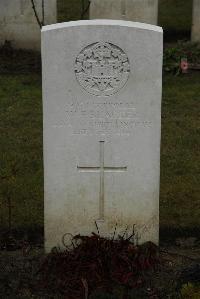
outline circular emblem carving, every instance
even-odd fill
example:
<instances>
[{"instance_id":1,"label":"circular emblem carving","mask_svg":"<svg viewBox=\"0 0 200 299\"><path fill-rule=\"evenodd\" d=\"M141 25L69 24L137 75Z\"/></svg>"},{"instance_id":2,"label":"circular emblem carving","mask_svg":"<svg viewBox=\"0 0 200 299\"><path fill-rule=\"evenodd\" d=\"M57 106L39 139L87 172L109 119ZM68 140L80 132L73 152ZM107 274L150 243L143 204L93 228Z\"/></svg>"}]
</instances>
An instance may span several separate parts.
<instances>
[{"instance_id":1,"label":"circular emblem carving","mask_svg":"<svg viewBox=\"0 0 200 299\"><path fill-rule=\"evenodd\" d=\"M77 80L80 84L87 92L97 96L109 96L117 92L124 86L128 79L130 72L130 64L127 56L122 49L117 46L107 42L99 42L90 45L83 49L77 57L75 63L75 72Z\"/></svg>"}]
</instances>

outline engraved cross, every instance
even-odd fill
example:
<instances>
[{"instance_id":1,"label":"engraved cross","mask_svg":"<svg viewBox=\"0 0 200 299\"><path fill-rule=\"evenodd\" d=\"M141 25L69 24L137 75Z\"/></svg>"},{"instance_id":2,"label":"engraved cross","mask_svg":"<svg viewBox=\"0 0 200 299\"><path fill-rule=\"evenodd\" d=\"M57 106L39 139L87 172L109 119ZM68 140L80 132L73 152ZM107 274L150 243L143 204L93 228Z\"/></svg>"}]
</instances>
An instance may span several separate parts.
<instances>
[{"instance_id":1,"label":"engraved cross","mask_svg":"<svg viewBox=\"0 0 200 299\"><path fill-rule=\"evenodd\" d=\"M99 201L99 220L103 221L104 219L104 186L105 180L104 173L107 172L123 172L127 170L127 167L113 167L105 166L104 163L104 141L100 141L99 143L100 147L99 155L101 156L99 158L100 162L100 166L77 166L78 171L82 172L99 173L100 173L100 182Z\"/></svg>"}]
</instances>

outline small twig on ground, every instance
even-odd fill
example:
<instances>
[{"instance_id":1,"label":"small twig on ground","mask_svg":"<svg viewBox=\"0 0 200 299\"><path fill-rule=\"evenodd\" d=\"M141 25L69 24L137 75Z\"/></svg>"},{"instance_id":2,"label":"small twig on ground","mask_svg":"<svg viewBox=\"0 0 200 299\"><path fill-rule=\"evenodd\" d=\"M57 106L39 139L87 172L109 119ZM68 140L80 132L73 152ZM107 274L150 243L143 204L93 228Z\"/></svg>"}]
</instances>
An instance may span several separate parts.
<instances>
[{"instance_id":1,"label":"small twig on ground","mask_svg":"<svg viewBox=\"0 0 200 299\"><path fill-rule=\"evenodd\" d=\"M114 240L116 232L117 224L118 223L116 223L113 236L112 240Z\"/></svg>"},{"instance_id":2,"label":"small twig on ground","mask_svg":"<svg viewBox=\"0 0 200 299\"><path fill-rule=\"evenodd\" d=\"M88 284L86 279L82 278L81 280L85 290L85 299L88 299Z\"/></svg>"},{"instance_id":3,"label":"small twig on ground","mask_svg":"<svg viewBox=\"0 0 200 299\"><path fill-rule=\"evenodd\" d=\"M124 233L122 237L122 239L124 239L128 229L128 226L127 226Z\"/></svg>"},{"instance_id":4,"label":"small twig on ground","mask_svg":"<svg viewBox=\"0 0 200 299\"><path fill-rule=\"evenodd\" d=\"M100 232L96 221L95 220L95 225L97 229L98 235L100 235Z\"/></svg>"}]
</instances>

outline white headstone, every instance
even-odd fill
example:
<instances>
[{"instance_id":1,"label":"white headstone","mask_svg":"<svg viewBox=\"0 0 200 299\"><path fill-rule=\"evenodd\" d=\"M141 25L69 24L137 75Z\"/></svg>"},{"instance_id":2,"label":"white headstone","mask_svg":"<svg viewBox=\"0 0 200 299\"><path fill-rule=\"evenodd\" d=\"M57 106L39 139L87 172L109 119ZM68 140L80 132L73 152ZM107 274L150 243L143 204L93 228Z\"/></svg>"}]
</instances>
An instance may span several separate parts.
<instances>
[{"instance_id":1,"label":"white headstone","mask_svg":"<svg viewBox=\"0 0 200 299\"><path fill-rule=\"evenodd\" d=\"M114 19L119 20L117 19L128 20L138 22L142 22L156 25L158 16L158 0L91 0L90 9L90 19Z\"/></svg>"},{"instance_id":2,"label":"white headstone","mask_svg":"<svg viewBox=\"0 0 200 299\"><path fill-rule=\"evenodd\" d=\"M193 16L192 33L192 41L196 42L200 42L200 0L193 0Z\"/></svg>"},{"instance_id":3,"label":"white headstone","mask_svg":"<svg viewBox=\"0 0 200 299\"><path fill-rule=\"evenodd\" d=\"M34 12L32 8L31 0L0 0L0 46L4 44L6 40L11 42L11 45L15 48L22 48L27 49L40 50L41 46L40 41L41 32L35 17ZM57 10L57 0L44 0L44 18L45 24L52 24L57 22L56 18ZM42 20L42 0L34 0L35 6L40 20Z\"/></svg>"},{"instance_id":4,"label":"white headstone","mask_svg":"<svg viewBox=\"0 0 200 299\"><path fill-rule=\"evenodd\" d=\"M162 29L156 26L123 21L101 20L71 22L43 27L42 34L44 136L45 220L45 234L46 250L49 251L54 246L61 245L62 236L66 233L87 235L99 228L100 234L107 237L112 236L117 224L116 234L132 233L134 224L137 238L140 243L150 240L158 244L159 192L159 176L161 113L162 61Z\"/></svg>"}]
</instances>

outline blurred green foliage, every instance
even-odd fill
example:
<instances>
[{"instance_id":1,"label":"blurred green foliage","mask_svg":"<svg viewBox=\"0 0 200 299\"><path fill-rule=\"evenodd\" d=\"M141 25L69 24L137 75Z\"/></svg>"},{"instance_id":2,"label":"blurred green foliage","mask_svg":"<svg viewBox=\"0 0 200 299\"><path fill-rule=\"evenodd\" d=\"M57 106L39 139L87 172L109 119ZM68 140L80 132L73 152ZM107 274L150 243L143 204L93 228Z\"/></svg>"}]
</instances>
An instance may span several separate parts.
<instances>
[{"instance_id":1,"label":"blurred green foliage","mask_svg":"<svg viewBox=\"0 0 200 299\"><path fill-rule=\"evenodd\" d=\"M181 58L187 58L188 62L191 63L196 63L200 64L200 45L199 43L185 42L181 41L176 44L169 46L164 50L163 65L164 71L169 72L176 74L180 73L180 66Z\"/></svg>"},{"instance_id":2,"label":"blurred green foliage","mask_svg":"<svg viewBox=\"0 0 200 299\"><path fill-rule=\"evenodd\" d=\"M159 26L163 27L164 31L164 35L165 41L173 41L185 39L190 39L190 35L192 23L192 6L193 0L159 0L159 4L158 21Z\"/></svg>"},{"instance_id":3,"label":"blurred green foliage","mask_svg":"<svg viewBox=\"0 0 200 299\"><path fill-rule=\"evenodd\" d=\"M190 39L190 33L192 22L192 0L159 0L159 5L158 22L159 26L163 27L165 40L172 40L174 41L178 39ZM82 4L82 0L58 0L58 22L63 22L82 19L81 18ZM89 0L84 0L84 6L87 7ZM85 19L89 19L89 13L87 12L84 17Z\"/></svg>"}]
</instances>

